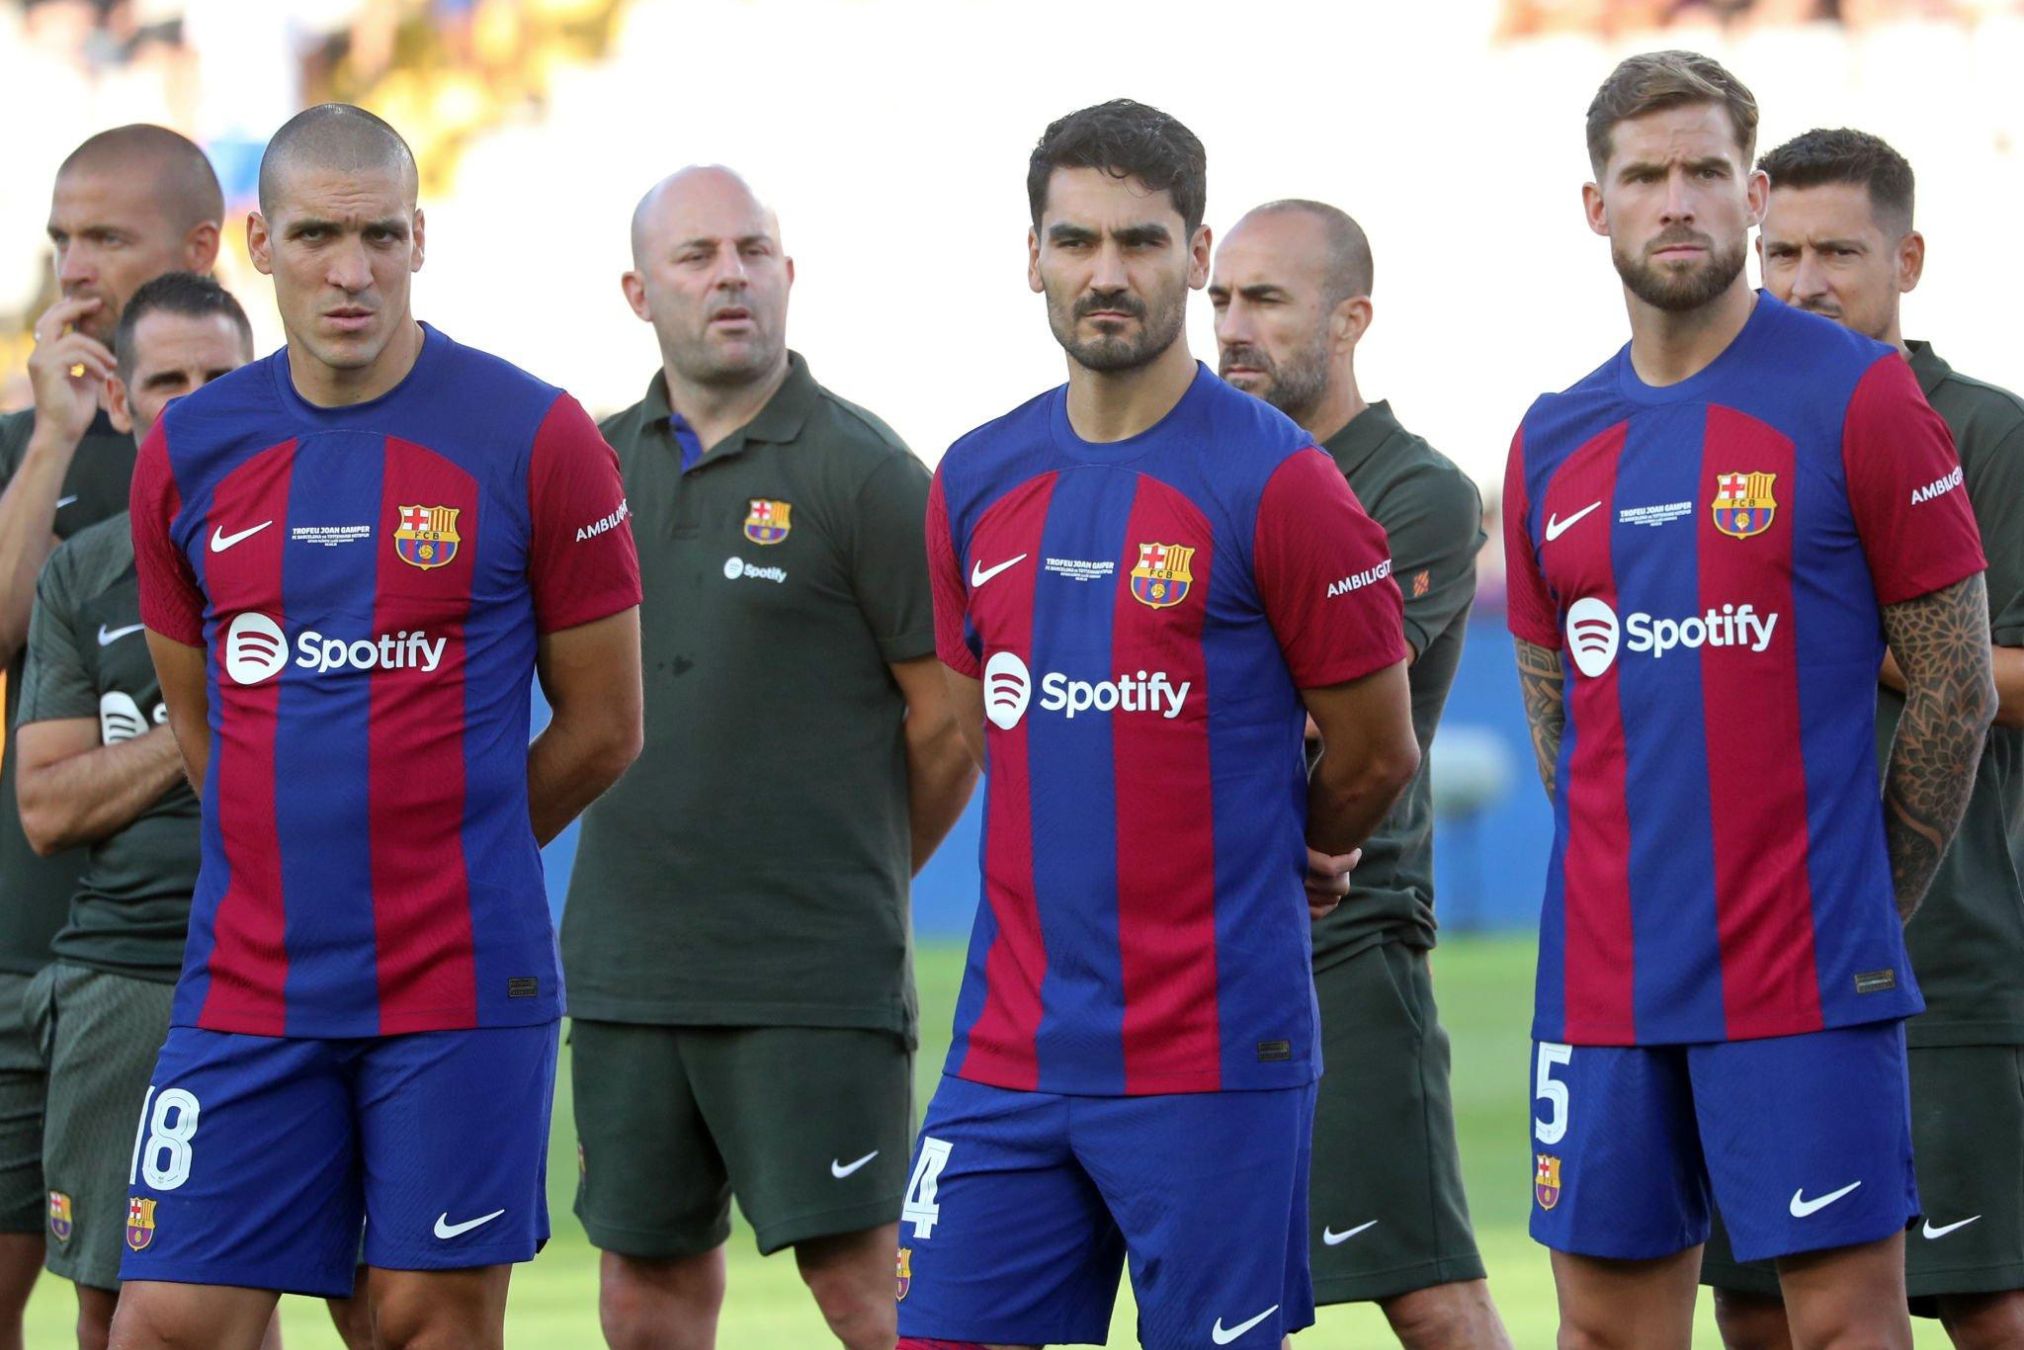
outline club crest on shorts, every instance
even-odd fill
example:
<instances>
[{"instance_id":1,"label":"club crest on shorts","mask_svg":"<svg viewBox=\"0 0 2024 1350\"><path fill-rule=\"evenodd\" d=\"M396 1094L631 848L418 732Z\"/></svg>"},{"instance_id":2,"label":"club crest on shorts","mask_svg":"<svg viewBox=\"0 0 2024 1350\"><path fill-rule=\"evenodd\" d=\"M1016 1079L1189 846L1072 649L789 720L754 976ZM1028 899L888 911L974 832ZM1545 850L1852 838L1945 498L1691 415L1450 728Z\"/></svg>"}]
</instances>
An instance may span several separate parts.
<instances>
[{"instance_id":1,"label":"club crest on shorts","mask_svg":"<svg viewBox=\"0 0 2024 1350\"><path fill-rule=\"evenodd\" d=\"M911 1248L900 1247L897 1252L896 1285L896 1301L902 1301L906 1298L911 1286Z\"/></svg>"},{"instance_id":2,"label":"club crest on shorts","mask_svg":"<svg viewBox=\"0 0 2024 1350\"><path fill-rule=\"evenodd\" d=\"M1554 1155L1538 1154L1535 1176L1535 1196L1541 1208L1550 1210L1556 1205L1561 1195L1561 1160Z\"/></svg>"},{"instance_id":3,"label":"club crest on shorts","mask_svg":"<svg viewBox=\"0 0 2024 1350\"><path fill-rule=\"evenodd\" d=\"M1160 609L1177 605L1188 596L1193 579L1190 567L1196 548L1158 543L1140 543L1138 547L1138 561L1130 573L1133 597L1151 608Z\"/></svg>"},{"instance_id":4,"label":"club crest on shorts","mask_svg":"<svg viewBox=\"0 0 2024 1350\"><path fill-rule=\"evenodd\" d=\"M51 1189L48 1193L48 1226L51 1236L60 1243L69 1241L74 1230L72 1197L62 1192Z\"/></svg>"},{"instance_id":5,"label":"club crest on shorts","mask_svg":"<svg viewBox=\"0 0 2024 1350\"><path fill-rule=\"evenodd\" d=\"M130 1200L126 1234L126 1242L130 1249L139 1252L148 1247L154 1238L156 1226L155 1215L157 1200L133 1195Z\"/></svg>"},{"instance_id":6,"label":"club crest on shorts","mask_svg":"<svg viewBox=\"0 0 2024 1350\"><path fill-rule=\"evenodd\" d=\"M460 508L415 505L398 507L397 524L393 537L396 553L401 560L424 571L447 565L455 558L461 539L455 528Z\"/></svg>"},{"instance_id":7,"label":"club crest on shorts","mask_svg":"<svg viewBox=\"0 0 2024 1350\"><path fill-rule=\"evenodd\" d=\"M1776 473L1732 472L1717 474L1715 499L1712 505L1714 524L1720 532L1733 538L1744 539L1763 533L1772 524L1777 505L1773 492Z\"/></svg>"},{"instance_id":8,"label":"club crest on shorts","mask_svg":"<svg viewBox=\"0 0 2024 1350\"><path fill-rule=\"evenodd\" d=\"M743 531L746 538L755 544L770 545L778 544L787 538L791 529L791 504L784 501L765 499L750 499L748 514L744 522Z\"/></svg>"}]
</instances>

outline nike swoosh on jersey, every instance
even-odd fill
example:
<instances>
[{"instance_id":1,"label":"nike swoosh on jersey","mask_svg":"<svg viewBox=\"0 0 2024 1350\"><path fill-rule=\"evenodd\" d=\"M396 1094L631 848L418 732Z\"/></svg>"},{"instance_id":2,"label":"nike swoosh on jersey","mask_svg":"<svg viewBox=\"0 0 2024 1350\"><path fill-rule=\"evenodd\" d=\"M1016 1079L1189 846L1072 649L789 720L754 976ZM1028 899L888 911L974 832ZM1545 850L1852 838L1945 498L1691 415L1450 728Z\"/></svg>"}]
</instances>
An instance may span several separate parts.
<instances>
[{"instance_id":1,"label":"nike swoosh on jersey","mask_svg":"<svg viewBox=\"0 0 2024 1350\"><path fill-rule=\"evenodd\" d=\"M250 528L228 535L224 533L221 526L214 529L214 533L210 541L210 550L215 553L224 551L267 528L274 522L270 519Z\"/></svg>"},{"instance_id":2,"label":"nike swoosh on jersey","mask_svg":"<svg viewBox=\"0 0 2024 1350\"><path fill-rule=\"evenodd\" d=\"M102 622L97 633L97 643L102 647L107 646L123 637L142 631L145 624L136 624L108 630Z\"/></svg>"},{"instance_id":3,"label":"nike swoosh on jersey","mask_svg":"<svg viewBox=\"0 0 2024 1350\"><path fill-rule=\"evenodd\" d=\"M1980 1214L1936 1228L1928 1218L1923 1224L1923 1236L1929 1240L1935 1240L1943 1237L1952 1232L1975 1222L1982 1216Z\"/></svg>"},{"instance_id":4,"label":"nike swoosh on jersey","mask_svg":"<svg viewBox=\"0 0 2024 1350\"><path fill-rule=\"evenodd\" d=\"M980 587L997 575L1024 560L1030 555L1023 553L987 569L983 567L981 560L974 561L971 577L971 585L973 589Z\"/></svg>"},{"instance_id":5,"label":"nike swoosh on jersey","mask_svg":"<svg viewBox=\"0 0 2024 1350\"><path fill-rule=\"evenodd\" d=\"M1789 1205L1789 1211L1792 1217L1805 1218L1832 1204L1856 1190L1863 1183L1859 1180L1839 1189L1810 1200L1804 1198L1803 1188L1795 1190Z\"/></svg>"},{"instance_id":6,"label":"nike swoosh on jersey","mask_svg":"<svg viewBox=\"0 0 2024 1350\"><path fill-rule=\"evenodd\" d=\"M1233 1327L1225 1329L1219 1316L1212 1329L1212 1341L1218 1346L1230 1344L1258 1325L1277 1311L1280 1305L1275 1304L1257 1315Z\"/></svg>"},{"instance_id":7,"label":"nike swoosh on jersey","mask_svg":"<svg viewBox=\"0 0 2024 1350\"><path fill-rule=\"evenodd\" d=\"M1600 507L1602 503L1598 500L1563 520L1557 519L1550 514L1545 525L1544 534L1545 541L1550 542L1557 539L1575 524Z\"/></svg>"},{"instance_id":8,"label":"nike swoosh on jersey","mask_svg":"<svg viewBox=\"0 0 2024 1350\"><path fill-rule=\"evenodd\" d=\"M439 1239L448 1240L488 1223L502 1216L507 1211L503 1209L469 1220L453 1224L447 1223L447 1211L440 1215L434 1226L434 1234Z\"/></svg>"},{"instance_id":9,"label":"nike swoosh on jersey","mask_svg":"<svg viewBox=\"0 0 2024 1350\"><path fill-rule=\"evenodd\" d=\"M1325 1244L1332 1247L1340 1244L1375 1225L1379 1221L1371 1220L1348 1230L1338 1233L1325 1226L1322 1237Z\"/></svg>"},{"instance_id":10,"label":"nike swoosh on jersey","mask_svg":"<svg viewBox=\"0 0 2024 1350\"><path fill-rule=\"evenodd\" d=\"M79 498L77 494L69 494L71 495L60 496L55 503L55 508L60 509L76 502Z\"/></svg>"},{"instance_id":11,"label":"nike swoosh on jersey","mask_svg":"<svg viewBox=\"0 0 2024 1350\"><path fill-rule=\"evenodd\" d=\"M875 1150L852 1162L845 1164L833 1159L830 1167L833 1177L840 1180L848 1177L863 1167L878 1155L879 1150Z\"/></svg>"}]
</instances>

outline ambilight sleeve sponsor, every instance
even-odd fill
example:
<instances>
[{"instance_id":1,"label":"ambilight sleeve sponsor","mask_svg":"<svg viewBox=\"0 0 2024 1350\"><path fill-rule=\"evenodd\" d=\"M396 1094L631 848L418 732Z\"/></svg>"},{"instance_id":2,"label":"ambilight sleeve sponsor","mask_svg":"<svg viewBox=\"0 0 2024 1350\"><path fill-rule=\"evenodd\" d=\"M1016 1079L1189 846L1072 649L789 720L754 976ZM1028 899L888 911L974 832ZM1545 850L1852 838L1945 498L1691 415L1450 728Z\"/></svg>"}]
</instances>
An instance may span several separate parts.
<instances>
[{"instance_id":1,"label":"ambilight sleeve sponsor","mask_svg":"<svg viewBox=\"0 0 2024 1350\"><path fill-rule=\"evenodd\" d=\"M1402 596L1390 576L1390 558L1383 530L1365 513L1333 459L1311 447L1288 457L1274 472L1259 500L1253 549L1255 579L1264 608L1297 687L1314 688L1347 682L1405 659Z\"/></svg>"},{"instance_id":2,"label":"ambilight sleeve sponsor","mask_svg":"<svg viewBox=\"0 0 2024 1350\"><path fill-rule=\"evenodd\" d=\"M1947 425L1928 403L1908 365L1894 353L1878 359L1863 376L1849 402L1842 438L1849 500L1878 601L1887 606L1940 590L1986 568L1979 531L1967 494L1944 486L1960 482L1961 466Z\"/></svg>"}]
</instances>

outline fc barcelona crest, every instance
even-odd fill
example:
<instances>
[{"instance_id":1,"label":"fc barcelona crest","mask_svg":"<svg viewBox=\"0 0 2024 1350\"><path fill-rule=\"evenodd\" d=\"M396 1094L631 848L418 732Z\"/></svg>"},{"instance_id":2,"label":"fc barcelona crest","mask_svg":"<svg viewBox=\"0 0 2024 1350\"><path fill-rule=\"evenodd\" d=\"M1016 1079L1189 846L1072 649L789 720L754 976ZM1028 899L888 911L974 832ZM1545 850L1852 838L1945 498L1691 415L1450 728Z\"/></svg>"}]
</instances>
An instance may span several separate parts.
<instances>
[{"instance_id":1,"label":"fc barcelona crest","mask_svg":"<svg viewBox=\"0 0 2024 1350\"><path fill-rule=\"evenodd\" d=\"M156 1230L155 1214L157 1202L154 1198L131 1196L126 1234L127 1245L136 1252L143 1250L151 1244Z\"/></svg>"},{"instance_id":2,"label":"fc barcelona crest","mask_svg":"<svg viewBox=\"0 0 2024 1350\"><path fill-rule=\"evenodd\" d=\"M911 1249L902 1247L897 1251L896 1290L896 1301L902 1301L906 1298L911 1286Z\"/></svg>"},{"instance_id":3,"label":"fc barcelona crest","mask_svg":"<svg viewBox=\"0 0 2024 1350\"><path fill-rule=\"evenodd\" d=\"M1535 1178L1535 1196L1541 1208L1550 1210L1556 1205L1561 1195L1561 1160L1554 1155L1538 1154Z\"/></svg>"},{"instance_id":4,"label":"fc barcelona crest","mask_svg":"<svg viewBox=\"0 0 2024 1350\"><path fill-rule=\"evenodd\" d=\"M1143 543L1138 546L1138 561L1131 573L1131 587L1134 598L1154 609L1166 608L1179 604L1189 593L1193 579L1190 568L1195 548L1157 543Z\"/></svg>"},{"instance_id":5,"label":"fc barcelona crest","mask_svg":"<svg viewBox=\"0 0 2024 1350\"><path fill-rule=\"evenodd\" d=\"M787 538L791 529L791 504L784 501L765 499L750 499L748 512L743 529L746 538L755 544L766 545L778 544Z\"/></svg>"},{"instance_id":6,"label":"fc barcelona crest","mask_svg":"<svg viewBox=\"0 0 2024 1350\"><path fill-rule=\"evenodd\" d=\"M1712 508L1715 527L1724 534L1739 539L1752 537L1765 531L1772 524L1777 505L1773 493L1775 473L1735 473L1717 474L1717 493Z\"/></svg>"},{"instance_id":7,"label":"fc barcelona crest","mask_svg":"<svg viewBox=\"0 0 2024 1350\"><path fill-rule=\"evenodd\" d=\"M51 1236L60 1243L68 1242L74 1230L72 1198L68 1195L51 1189L48 1193L48 1226Z\"/></svg>"},{"instance_id":8,"label":"fc barcelona crest","mask_svg":"<svg viewBox=\"0 0 2024 1350\"><path fill-rule=\"evenodd\" d=\"M461 539L455 528L460 508L415 505L400 506L393 538L397 556L403 561L422 570L430 570L446 565L456 557Z\"/></svg>"}]
</instances>

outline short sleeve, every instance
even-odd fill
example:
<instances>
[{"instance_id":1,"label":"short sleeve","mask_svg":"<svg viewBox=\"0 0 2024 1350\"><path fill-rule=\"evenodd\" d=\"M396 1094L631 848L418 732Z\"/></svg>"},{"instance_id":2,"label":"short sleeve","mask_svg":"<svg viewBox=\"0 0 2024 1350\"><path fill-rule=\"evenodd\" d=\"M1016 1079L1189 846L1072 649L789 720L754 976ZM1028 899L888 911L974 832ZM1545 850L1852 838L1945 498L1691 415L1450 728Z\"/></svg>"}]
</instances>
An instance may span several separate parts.
<instances>
[{"instance_id":1,"label":"short sleeve","mask_svg":"<svg viewBox=\"0 0 2024 1350\"><path fill-rule=\"evenodd\" d=\"M1406 659L1400 591L1391 576L1392 565L1384 532L1364 511L1334 461L1311 446L1289 457L1275 470L1261 494L1254 536L1254 575L1264 608L1297 688L1319 688L1348 682Z\"/></svg>"},{"instance_id":2,"label":"short sleeve","mask_svg":"<svg viewBox=\"0 0 2024 1350\"><path fill-rule=\"evenodd\" d=\"M1561 645L1556 606L1541 571L1529 529L1530 504L1526 489L1523 426L1514 436L1507 461L1502 508L1502 524L1506 556L1507 626L1518 639L1556 651Z\"/></svg>"},{"instance_id":3,"label":"short sleeve","mask_svg":"<svg viewBox=\"0 0 2024 1350\"><path fill-rule=\"evenodd\" d=\"M1846 410L1842 451L1851 508L1879 604L1891 605L1944 589L1986 568L1979 532L1964 485L1964 474L1948 428L1924 397L1907 363L1893 352L1876 360L1858 383Z\"/></svg>"},{"instance_id":4,"label":"short sleeve","mask_svg":"<svg viewBox=\"0 0 2024 1350\"><path fill-rule=\"evenodd\" d=\"M566 393L554 400L536 436L530 462L530 505L532 522L529 569L538 632L543 634L595 621L639 604L641 597L640 571L618 457L577 402Z\"/></svg>"},{"instance_id":5,"label":"short sleeve","mask_svg":"<svg viewBox=\"0 0 2024 1350\"><path fill-rule=\"evenodd\" d=\"M1393 563L1393 576L1403 595L1405 636L1414 653L1421 653L1471 605L1475 594L1475 559L1483 540L1480 497L1473 483L1457 470L1431 466L1400 481L1388 493L1380 509Z\"/></svg>"},{"instance_id":6,"label":"short sleeve","mask_svg":"<svg viewBox=\"0 0 2024 1350\"><path fill-rule=\"evenodd\" d=\"M16 723L98 717L97 693L77 629L73 588L72 545L63 545L50 557L41 574L29 628L21 697Z\"/></svg>"},{"instance_id":7,"label":"short sleeve","mask_svg":"<svg viewBox=\"0 0 2024 1350\"><path fill-rule=\"evenodd\" d=\"M188 559L172 539L171 528L181 507L166 441L167 418L158 419L139 450L130 491L131 528L135 555L141 619L150 630L188 646L201 647L204 643L205 598Z\"/></svg>"},{"instance_id":8,"label":"short sleeve","mask_svg":"<svg viewBox=\"0 0 2024 1350\"><path fill-rule=\"evenodd\" d=\"M891 457L869 476L857 495L850 562L855 599L887 663L920 659L935 650L933 605L926 566L924 529L930 478L924 466L909 453Z\"/></svg>"},{"instance_id":9,"label":"short sleeve","mask_svg":"<svg viewBox=\"0 0 2024 1350\"><path fill-rule=\"evenodd\" d=\"M942 664L972 679L981 678L981 662L966 637L967 599L959 556L951 532L946 505L942 472L936 471L929 490L925 529L928 570L934 615L935 651Z\"/></svg>"}]
</instances>

